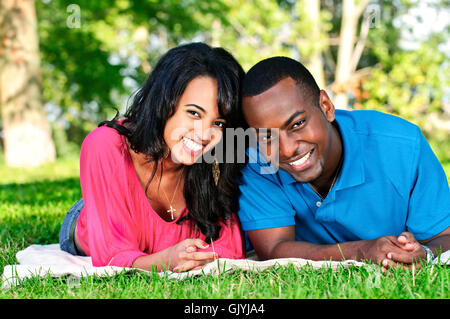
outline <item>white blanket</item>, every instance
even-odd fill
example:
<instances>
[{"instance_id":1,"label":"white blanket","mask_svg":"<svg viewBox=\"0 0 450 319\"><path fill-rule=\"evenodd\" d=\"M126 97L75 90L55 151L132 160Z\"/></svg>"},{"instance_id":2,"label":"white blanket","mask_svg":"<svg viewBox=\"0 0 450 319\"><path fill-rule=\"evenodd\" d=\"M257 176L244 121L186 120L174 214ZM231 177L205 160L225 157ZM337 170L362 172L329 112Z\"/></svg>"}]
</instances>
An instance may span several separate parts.
<instances>
[{"instance_id":1,"label":"white blanket","mask_svg":"<svg viewBox=\"0 0 450 319\"><path fill-rule=\"evenodd\" d=\"M2 277L2 288L7 289L13 285L18 285L24 278L30 278L35 276L42 277L49 275L53 277L68 276L73 276L77 278L84 276L96 275L97 276L111 276L123 271L128 272L133 268L126 268L110 266L102 267L96 267L92 266L91 257L74 256L64 251L60 250L59 244L51 244L49 245L32 245L23 250L19 251L16 255L19 265L5 265ZM206 265L202 269L180 273L176 273L169 271L159 273L160 276L164 276L170 279L183 279L190 276L194 276L211 274L215 275L237 269L248 271L260 271L270 267L283 266L291 264L297 267L302 267L308 264L316 269L324 267L330 267L334 269L339 267L360 266L366 265L364 263L350 260L340 262L334 261L314 261L298 258L284 258L262 261L258 261L251 258L238 260L220 258ZM440 256L440 262L450 264L450 250ZM143 270L138 270L147 273L149 273Z\"/></svg>"}]
</instances>

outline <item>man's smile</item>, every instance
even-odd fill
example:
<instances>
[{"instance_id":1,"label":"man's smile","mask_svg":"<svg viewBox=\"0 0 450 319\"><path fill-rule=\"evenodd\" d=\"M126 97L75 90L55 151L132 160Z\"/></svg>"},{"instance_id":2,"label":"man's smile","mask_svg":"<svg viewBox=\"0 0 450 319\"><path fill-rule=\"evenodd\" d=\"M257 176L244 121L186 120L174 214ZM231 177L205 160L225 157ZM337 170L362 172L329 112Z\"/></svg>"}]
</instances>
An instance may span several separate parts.
<instances>
[{"instance_id":1,"label":"man's smile","mask_svg":"<svg viewBox=\"0 0 450 319\"><path fill-rule=\"evenodd\" d=\"M313 154L315 149L313 148L312 150L292 161L284 163L289 164L290 167L297 171L303 170L308 167L311 162L312 153Z\"/></svg>"}]
</instances>

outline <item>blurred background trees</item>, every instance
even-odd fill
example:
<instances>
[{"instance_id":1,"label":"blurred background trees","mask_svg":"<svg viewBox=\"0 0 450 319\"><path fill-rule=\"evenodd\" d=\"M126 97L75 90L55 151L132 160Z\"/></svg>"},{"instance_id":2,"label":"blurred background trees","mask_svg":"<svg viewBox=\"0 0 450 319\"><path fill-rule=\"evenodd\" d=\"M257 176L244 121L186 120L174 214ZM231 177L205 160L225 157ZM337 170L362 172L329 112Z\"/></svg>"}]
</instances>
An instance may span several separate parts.
<instances>
[{"instance_id":1,"label":"blurred background trees","mask_svg":"<svg viewBox=\"0 0 450 319\"><path fill-rule=\"evenodd\" d=\"M55 160L55 149L43 105L40 72L40 59L36 16L34 4L30 1L21 1L5 0L0 3L0 24L1 36L0 57L0 103L4 137L5 159L7 164L17 166L32 166L36 164Z\"/></svg>"},{"instance_id":2,"label":"blurred background trees","mask_svg":"<svg viewBox=\"0 0 450 319\"><path fill-rule=\"evenodd\" d=\"M10 34L11 13L4 9L6 3L34 5L37 15L37 32L40 50L34 51L40 65L27 75L38 80L42 93L26 98L31 106L33 101L40 101L40 109L45 111L58 157L77 154L85 135L102 120L112 118L115 113L114 107L124 112L133 93L141 85L159 57L170 48L184 42L203 41L214 46L221 46L232 52L246 70L261 59L276 55L285 55L296 59L308 66L321 87L327 90L337 107L349 109L374 109L398 115L420 125L442 163L450 167L450 156L449 53L450 4L448 0L423 1L403 0L390 1L348 0L218 0L214 1L196 0L107 0L103 1L75 0L1 0L0 13L0 98L2 143L4 150L7 143L8 115L9 109L33 111L17 104L6 103L7 87L12 84L11 65L11 48L6 40ZM21 149L30 153L30 148L24 144ZM37 155L28 155L37 164ZM17 90L25 96L29 90ZM22 16L22 24L28 23ZM24 115L23 122L30 121ZM431 17L432 25L426 24Z\"/></svg>"}]
</instances>

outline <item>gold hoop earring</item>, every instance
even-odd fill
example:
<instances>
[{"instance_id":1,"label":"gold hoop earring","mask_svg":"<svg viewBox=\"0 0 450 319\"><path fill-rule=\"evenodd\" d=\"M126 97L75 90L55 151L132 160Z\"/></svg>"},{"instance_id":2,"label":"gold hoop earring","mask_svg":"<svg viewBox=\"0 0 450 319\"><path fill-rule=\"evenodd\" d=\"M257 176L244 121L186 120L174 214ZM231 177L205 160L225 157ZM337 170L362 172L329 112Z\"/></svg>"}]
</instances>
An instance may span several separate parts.
<instances>
[{"instance_id":1,"label":"gold hoop earring","mask_svg":"<svg viewBox=\"0 0 450 319\"><path fill-rule=\"evenodd\" d=\"M212 165L212 172L214 180L216 186L218 185L218 181L220 176L220 171L219 164L215 158L214 161Z\"/></svg>"}]
</instances>

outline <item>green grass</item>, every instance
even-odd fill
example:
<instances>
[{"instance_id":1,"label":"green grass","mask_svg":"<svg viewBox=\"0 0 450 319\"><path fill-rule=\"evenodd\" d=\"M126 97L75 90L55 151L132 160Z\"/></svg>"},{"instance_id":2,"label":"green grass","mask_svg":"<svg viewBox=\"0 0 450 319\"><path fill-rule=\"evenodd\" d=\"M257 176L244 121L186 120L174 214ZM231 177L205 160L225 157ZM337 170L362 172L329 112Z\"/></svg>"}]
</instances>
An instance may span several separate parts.
<instances>
[{"instance_id":1,"label":"green grass","mask_svg":"<svg viewBox=\"0 0 450 319\"><path fill-rule=\"evenodd\" d=\"M25 280L21 285L10 289L0 297L17 298L100 298L104 299L117 298L139 299L146 298L168 299L172 298L191 299L215 299L219 298L234 299L252 299L293 298L300 299L309 298L345 298L360 299L373 298L397 299L448 298L449 271L443 266L430 267L417 270L413 276L411 271L394 270L389 276L378 274L380 280L375 279L374 272L363 268L353 267L336 271L329 269L314 270L310 267L297 269L292 266L287 266L256 273L237 271L228 274L224 273L217 276L196 277L178 281L161 278L155 274L146 275L138 272L122 273L109 278L92 276L83 278L75 283L67 278L49 278Z\"/></svg>"},{"instance_id":2,"label":"green grass","mask_svg":"<svg viewBox=\"0 0 450 319\"><path fill-rule=\"evenodd\" d=\"M310 267L297 269L292 266L271 269L257 273L239 271L186 279L181 281L164 279L154 273L144 274L137 271L118 274L110 278L87 277L75 282L70 278L36 278L24 280L20 285L7 290L0 290L0 298L85 298L89 299L130 298L158 298L162 299L173 298L270 298L394 298L398 299L449 298L450 271L447 267L435 265L414 270L395 270L384 276L373 268L342 268L335 271L328 269L315 270ZM0 273L2 273L5 265L18 263L14 254L32 244L49 244L58 242L59 229L66 212L81 195L79 183L78 159L67 159L36 169L12 169L0 164Z\"/></svg>"}]
</instances>

